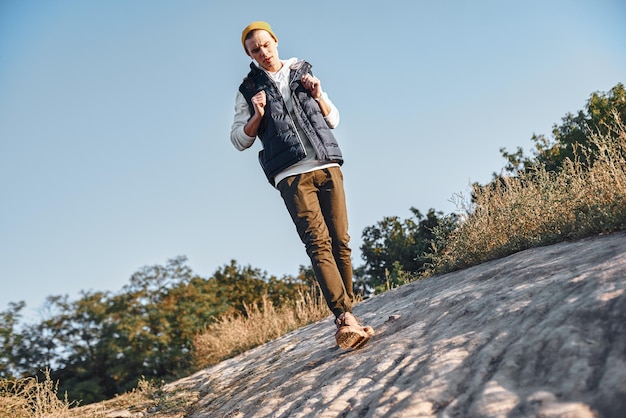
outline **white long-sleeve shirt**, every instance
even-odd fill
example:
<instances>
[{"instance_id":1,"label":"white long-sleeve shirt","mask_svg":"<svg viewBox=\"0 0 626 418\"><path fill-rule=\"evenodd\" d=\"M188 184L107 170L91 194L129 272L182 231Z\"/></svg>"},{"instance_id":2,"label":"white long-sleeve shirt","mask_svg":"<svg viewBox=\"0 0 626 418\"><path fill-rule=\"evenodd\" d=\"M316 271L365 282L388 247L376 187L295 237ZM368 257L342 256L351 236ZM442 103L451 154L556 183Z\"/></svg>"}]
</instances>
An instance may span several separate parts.
<instances>
[{"instance_id":1,"label":"white long-sleeve shirt","mask_svg":"<svg viewBox=\"0 0 626 418\"><path fill-rule=\"evenodd\" d=\"M297 58L292 58L282 61L283 65L280 70L275 73L266 71L269 77L273 80L280 92L287 108L296 126L298 133L307 152L307 157L303 160L287 168L276 176L274 185L277 186L280 181L287 177L333 166L338 166L338 163L330 163L318 160L314 150L307 136L298 124L293 114L293 106L289 84L290 66L298 61ZM244 128L250 116L249 106L245 98L242 93L238 91L235 101L235 111L234 120L231 129L230 139L235 148L242 151L252 146L257 137L250 137L245 133ZM328 104L331 110L325 117L325 121L331 129L336 127L339 122L339 111L330 100L325 92L322 92L324 101Z\"/></svg>"}]
</instances>

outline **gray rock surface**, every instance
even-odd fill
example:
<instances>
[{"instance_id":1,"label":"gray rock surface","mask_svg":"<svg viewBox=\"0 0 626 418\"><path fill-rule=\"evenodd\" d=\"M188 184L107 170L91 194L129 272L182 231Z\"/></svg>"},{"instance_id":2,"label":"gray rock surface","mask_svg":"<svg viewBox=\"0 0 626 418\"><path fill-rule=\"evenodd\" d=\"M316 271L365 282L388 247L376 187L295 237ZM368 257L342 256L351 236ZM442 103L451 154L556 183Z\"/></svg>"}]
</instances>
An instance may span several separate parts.
<instances>
[{"instance_id":1,"label":"gray rock surface","mask_svg":"<svg viewBox=\"0 0 626 418\"><path fill-rule=\"evenodd\" d=\"M305 327L243 354L166 386L165 390L194 392L198 397L189 417L593 417L626 417L626 235L624 232L528 250L474 267L412 283L369 299L355 307L355 314L365 323L374 327L378 334L361 349L345 352L335 347L332 317Z\"/></svg>"}]
</instances>

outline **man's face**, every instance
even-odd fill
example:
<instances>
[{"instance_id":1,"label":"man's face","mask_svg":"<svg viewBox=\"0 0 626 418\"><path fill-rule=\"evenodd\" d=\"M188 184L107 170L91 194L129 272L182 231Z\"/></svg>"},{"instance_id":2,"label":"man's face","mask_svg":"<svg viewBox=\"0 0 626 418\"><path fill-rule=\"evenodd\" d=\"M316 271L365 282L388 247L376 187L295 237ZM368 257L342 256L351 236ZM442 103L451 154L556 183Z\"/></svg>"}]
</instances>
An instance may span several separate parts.
<instances>
[{"instance_id":1,"label":"man's face","mask_svg":"<svg viewBox=\"0 0 626 418\"><path fill-rule=\"evenodd\" d=\"M250 56L264 69L271 72L276 72L281 68L282 64L279 58L277 47L277 43L271 35L266 30L255 30L252 34L245 42L246 48Z\"/></svg>"}]
</instances>

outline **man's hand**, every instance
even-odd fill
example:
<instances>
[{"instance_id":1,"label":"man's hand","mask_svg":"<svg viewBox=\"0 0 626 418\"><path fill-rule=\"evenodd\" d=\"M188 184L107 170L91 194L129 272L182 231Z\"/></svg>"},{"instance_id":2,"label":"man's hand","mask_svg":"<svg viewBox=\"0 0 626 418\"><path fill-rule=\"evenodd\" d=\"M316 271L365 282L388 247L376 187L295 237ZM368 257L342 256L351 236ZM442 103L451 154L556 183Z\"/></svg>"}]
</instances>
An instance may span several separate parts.
<instances>
[{"instance_id":1,"label":"man's hand","mask_svg":"<svg viewBox=\"0 0 626 418\"><path fill-rule=\"evenodd\" d=\"M313 98L317 99L321 98L322 94L322 90L320 80L308 73L303 75L301 79L303 85L310 93Z\"/></svg>"},{"instance_id":2,"label":"man's hand","mask_svg":"<svg viewBox=\"0 0 626 418\"><path fill-rule=\"evenodd\" d=\"M248 121L244 126L244 130L245 134L251 137L255 137L256 136L261 122L265 112L266 100L266 93L262 90L252 97L251 101L254 108L255 113Z\"/></svg>"},{"instance_id":3,"label":"man's hand","mask_svg":"<svg viewBox=\"0 0 626 418\"><path fill-rule=\"evenodd\" d=\"M307 73L302 76L301 80L304 87L308 90L311 95L317 102L319 106L323 116L327 116L331 110L330 106L327 104L323 98L321 84L320 80L316 78L312 75Z\"/></svg>"},{"instance_id":4,"label":"man's hand","mask_svg":"<svg viewBox=\"0 0 626 418\"><path fill-rule=\"evenodd\" d=\"M257 114L261 117L263 117L265 112L266 98L266 94L264 90L259 91L255 96L253 96L251 100L256 114Z\"/></svg>"}]
</instances>

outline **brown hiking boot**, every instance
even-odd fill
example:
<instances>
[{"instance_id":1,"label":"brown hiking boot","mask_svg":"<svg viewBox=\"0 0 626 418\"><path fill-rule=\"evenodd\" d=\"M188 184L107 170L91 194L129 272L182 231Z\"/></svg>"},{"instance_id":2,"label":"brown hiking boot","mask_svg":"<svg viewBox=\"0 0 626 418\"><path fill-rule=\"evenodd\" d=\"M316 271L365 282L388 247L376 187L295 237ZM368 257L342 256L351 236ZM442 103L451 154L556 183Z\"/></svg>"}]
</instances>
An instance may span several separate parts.
<instances>
[{"instance_id":1,"label":"brown hiking boot","mask_svg":"<svg viewBox=\"0 0 626 418\"><path fill-rule=\"evenodd\" d=\"M363 345L374 333L373 328L369 326L363 327L352 313L348 312L343 312L335 321L337 328L335 336L338 346L343 349L354 349Z\"/></svg>"}]
</instances>

